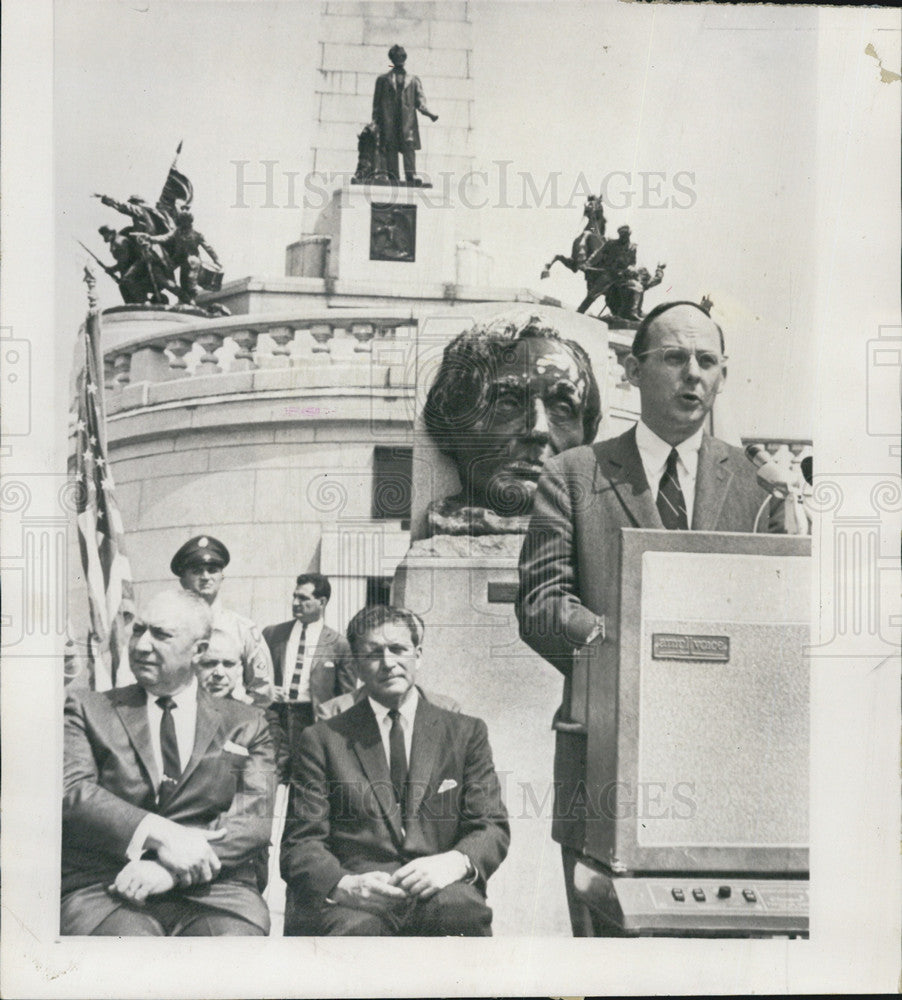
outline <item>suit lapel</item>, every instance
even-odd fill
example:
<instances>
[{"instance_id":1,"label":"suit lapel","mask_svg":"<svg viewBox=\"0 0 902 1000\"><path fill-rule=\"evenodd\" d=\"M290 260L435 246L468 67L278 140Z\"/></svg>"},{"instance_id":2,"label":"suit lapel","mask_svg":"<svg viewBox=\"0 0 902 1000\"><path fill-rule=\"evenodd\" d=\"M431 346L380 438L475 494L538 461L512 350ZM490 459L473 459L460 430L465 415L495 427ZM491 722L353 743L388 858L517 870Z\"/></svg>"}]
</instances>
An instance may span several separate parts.
<instances>
[{"instance_id":1,"label":"suit lapel","mask_svg":"<svg viewBox=\"0 0 902 1000\"><path fill-rule=\"evenodd\" d=\"M161 778L154 759L150 735L146 706L147 694L138 684L124 689L117 693L116 710L122 722L131 743L139 759L154 790L159 786Z\"/></svg>"},{"instance_id":2,"label":"suit lapel","mask_svg":"<svg viewBox=\"0 0 902 1000\"><path fill-rule=\"evenodd\" d=\"M721 441L704 434L699 452L695 501L691 530L715 530L720 516L733 474L729 467L729 451Z\"/></svg>"},{"instance_id":3,"label":"suit lapel","mask_svg":"<svg viewBox=\"0 0 902 1000\"><path fill-rule=\"evenodd\" d=\"M600 477L597 476L596 492L600 492L610 486L636 527L663 529L662 523L647 480L635 439L635 426L612 442L596 446L596 455ZM602 476L605 481L599 481Z\"/></svg>"},{"instance_id":4,"label":"suit lapel","mask_svg":"<svg viewBox=\"0 0 902 1000\"><path fill-rule=\"evenodd\" d=\"M430 779L434 770L440 742L437 723L439 717L433 708L421 695L416 709L410 755L410 764L408 774L408 792L407 813L409 817L415 816L423 799Z\"/></svg>"},{"instance_id":5,"label":"suit lapel","mask_svg":"<svg viewBox=\"0 0 902 1000\"><path fill-rule=\"evenodd\" d=\"M172 797L176 795L196 768L220 730L221 717L214 707L211 697L198 687L195 735L193 751L187 763L183 768L181 776L177 784L173 790Z\"/></svg>"},{"instance_id":6,"label":"suit lapel","mask_svg":"<svg viewBox=\"0 0 902 1000\"><path fill-rule=\"evenodd\" d=\"M347 713L348 717L355 713L354 719L348 718L349 728L352 734L351 741L356 755L398 844L402 844L403 838L400 809L394 797L389 770L382 741L374 715L368 700L365 698Z\"/></svg>"}]
</instances>

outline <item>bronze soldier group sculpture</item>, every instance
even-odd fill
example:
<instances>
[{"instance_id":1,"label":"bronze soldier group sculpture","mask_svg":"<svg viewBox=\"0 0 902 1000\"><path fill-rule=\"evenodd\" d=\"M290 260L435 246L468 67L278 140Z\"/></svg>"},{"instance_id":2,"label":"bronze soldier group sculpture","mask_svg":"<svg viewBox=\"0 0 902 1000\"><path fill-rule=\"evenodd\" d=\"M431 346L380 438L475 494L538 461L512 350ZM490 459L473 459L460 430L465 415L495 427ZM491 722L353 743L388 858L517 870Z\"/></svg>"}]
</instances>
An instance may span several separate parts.
<instances>
[{"instance_id":1,"label":"bronze soldier group sculpture","mask_svg":"<svg viewBox=\"0 0 902 1000\"><path fill-rule=\"evenodd\" d=\"M178 309L198 309L197 296L203 291L217 291L221 286L223 273L216 251L194 227L194 217L189 208L194 194L190 180L176 169L174 161L158 201L153 206L136 194L123 203L106 195L94 194L103 204L130 218L131 224L117 231L106 224L97 230L115 261L107 266L89 250L93 258L116 283L125 304ZM226 307L217 303L199 311L212 315L228 315ZM207 254L207 261L200 256L201 249Z\"/></svg>"},{"instance_id":2,"label":"bronze soldier group sculpture","mask_svg":"<svg viewBox=\"0 0 902 1000\"><path fill-rule=\"evenodd\" d=\"M589 195L584 209L585 227L574 241L570 256L558 254L543 268L541 279L549 277L551 267L558 261L575 273L582 273L585 277L588 292L576 311L584 314L602 294L611 317L600 317L610 324L627 326L637 324L643 317L642 305L646 289L661 283L666 264L658 263L653 277L647 268L636 267L636 246L631 241L631 229L626 225L619 227L617 240L605 238L606 223L601 196Z\"/></svg>"}]
</instances>

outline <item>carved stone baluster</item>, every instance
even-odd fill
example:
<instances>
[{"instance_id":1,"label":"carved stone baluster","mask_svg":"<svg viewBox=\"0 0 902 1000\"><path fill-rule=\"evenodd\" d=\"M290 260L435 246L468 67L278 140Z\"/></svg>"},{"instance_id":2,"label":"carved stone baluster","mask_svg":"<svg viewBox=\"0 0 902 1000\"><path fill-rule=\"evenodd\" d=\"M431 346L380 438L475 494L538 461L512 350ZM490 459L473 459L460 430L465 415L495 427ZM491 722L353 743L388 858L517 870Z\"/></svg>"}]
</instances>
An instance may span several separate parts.
<instances>
[{"instance_id":1,"label":"carved stone baluster","mask_svg":"<svg viewBox=\"0 0 902 1000\"><path fill-rule=\"evenodd\" d=\"M115 372L115 382L117 387L122 388L130 383L131 356L129 353L123 352L115 355L113 362L113 368Z\"/></svg>"},{"instance_id":2,"label":"carved stone baluster","mask_svg":"<svg viewBox=\"0 0 902 1000\"><path fill-rule=\"evenodd\" d=\"M234 356L231 367L231 371L243 371L256 369L258 365L255 357L258 337L258 332L253 329L235 331L231 335L239 349Z\"/></svg>"},{"instance_id":3,"label":"carved stone baluster","mask_svg":"<svg viewBox=\"0 0 902 1000\"><path fill-rule=\"evenodd\" d=\"M272 351L273 364L277 367L285 367L289 365L289 361L290 351L289 342L293 340L294 334L294 330L288 326L277 327L271 328L266 331L276 345Z\"/></svg>"},{"instance_id":4,"label":"carved stone baluster","mask_svg":"<svg viewBox=\"0 0 902 1000\"><path fill-rule=\"evenodd\" d=\"M188 376L187 363L184 356L191 350L192 345L190 341L182 337L174 337L166 341L166 348L172 356L169 368L169 379L182 378Z\"/></svg>"},{"instance_id":5,"label":"carved stone baluster","mask_svg":"<svg viewBox=\"0 0 902 1000\"><path fill-rule=\"evenodd\" d=\"M334 336L334 330L330 324L324 323L312 325L308 330L315 343L312 349L313 354L322 353L329 355L331 351L331 347L330 343Z\"/></svg>"},{"instance_id":6,"label":"carved stone baluster","mask_svg":"<svg viewBox=\"0 0 902 1000\"><path fill-rule=\"evenodd\" d=\"M215 352L222 347L224 336L220 333L209 332L200 334L196 339L205 352L199 361L197 375L205 375L216 374L222 371Z\"/></svg>"},{"instance_id":7,"label":"carved stone baluster","mask_svg":"<svg viewBox=\"0 0 902 1000\"><path fill-rule=\"evenodd\" d=\"M375 332L373 324L369 323L352 323L350 327L350 333L358 342L354 349L354 353L370 353L372 350L372 342Z\"/></svg>"}]
</instances>

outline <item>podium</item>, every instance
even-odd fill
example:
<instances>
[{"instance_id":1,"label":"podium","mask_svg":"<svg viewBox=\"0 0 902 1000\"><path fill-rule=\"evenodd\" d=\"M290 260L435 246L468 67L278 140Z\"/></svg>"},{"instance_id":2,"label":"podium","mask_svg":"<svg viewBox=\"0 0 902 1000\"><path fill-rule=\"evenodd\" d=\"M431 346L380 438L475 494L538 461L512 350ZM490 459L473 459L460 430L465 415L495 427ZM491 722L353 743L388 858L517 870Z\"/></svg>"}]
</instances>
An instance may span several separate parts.
<instances>
[{"instance_id":1,"label":"podium","mask_svg":"<svg viewBox=\"0 0 902 1000\"><path fill-rule=\"evenodd\" d=\"M584 650L574 672L571 707L574 722L583 721L587 731L587 829L583 861L578 863L574 882L600 933L756 936L807 935L809 704L810 537L622 529L618 635Z\"/></svg>"}]
</instances>

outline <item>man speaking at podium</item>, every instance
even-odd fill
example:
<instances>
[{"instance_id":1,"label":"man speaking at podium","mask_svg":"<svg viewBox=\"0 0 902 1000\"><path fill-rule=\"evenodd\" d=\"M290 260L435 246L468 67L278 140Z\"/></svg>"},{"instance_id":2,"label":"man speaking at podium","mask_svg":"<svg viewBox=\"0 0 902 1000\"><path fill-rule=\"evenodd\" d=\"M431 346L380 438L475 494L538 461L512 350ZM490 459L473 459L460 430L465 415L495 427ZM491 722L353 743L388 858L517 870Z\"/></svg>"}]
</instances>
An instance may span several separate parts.
<instances>
[{"instance_id":1,"label":"man speaking at podium","mask_svg":"<svg viewBox=\"0 0 902 1000\"><path fill-rule=\"evenodd\" d=\"M549 460L539 480L530 524L520 557L520 586L516 609L523 640L564 674L564 697L552 723L557 732L554 768L555 795L552 837L561 844L567 893L574 936L586 936L589 932L573 889L573 870L584 843L586 823L586 733L570 715L570 684L575 653L600 640L617 641L619 633L616 602L621 528L751 532L765 493L743 452L705 433L704 425L727 374L722 330L701 307L688 301L661 304L642 320L624 364L627 380L639 389L641 400L639 424L617 438L568 450ZM691 581L673 580L674 587L691 586Z\"/></svg>"}]
</instances>

